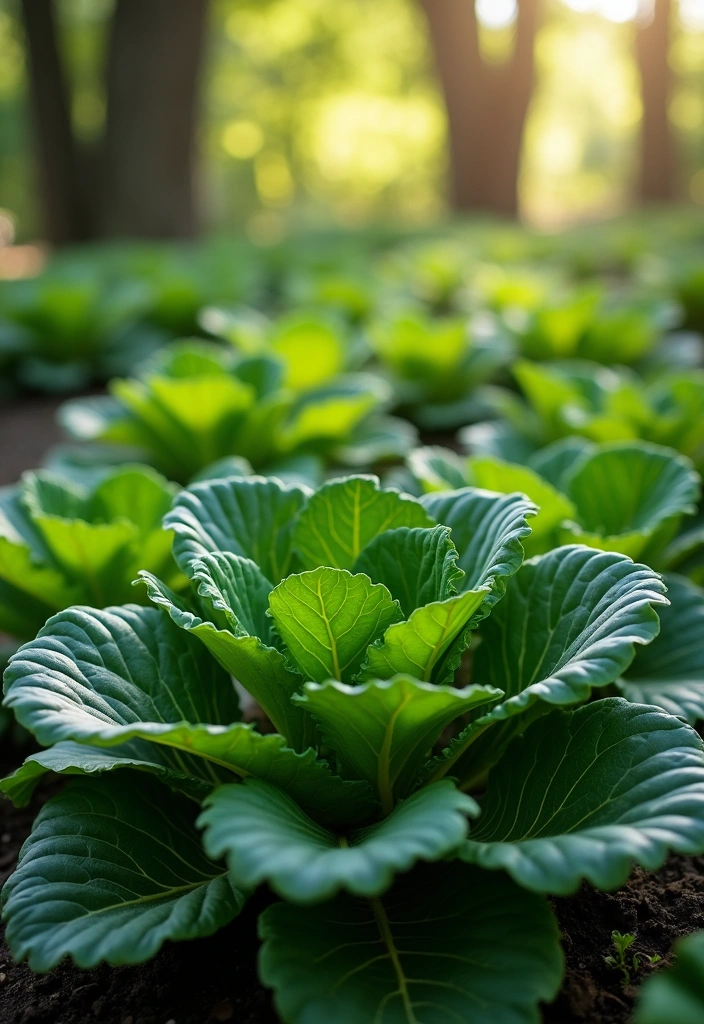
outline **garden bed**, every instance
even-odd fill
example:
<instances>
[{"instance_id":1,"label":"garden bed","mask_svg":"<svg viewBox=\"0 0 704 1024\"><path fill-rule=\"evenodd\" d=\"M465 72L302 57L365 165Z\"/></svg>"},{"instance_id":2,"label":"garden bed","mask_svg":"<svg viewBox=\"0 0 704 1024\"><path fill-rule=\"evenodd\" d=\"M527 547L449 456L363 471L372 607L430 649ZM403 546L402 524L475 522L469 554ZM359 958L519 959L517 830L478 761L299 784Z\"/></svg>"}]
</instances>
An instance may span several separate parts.
<instances>
[{"instance_id":1,"label":"garden bed","mask_svg":"<svg viewBox=\"0 0 704 1024\"><path fill-rule=\"evenodd\" d=\"M239 919L210 939L166 945L155 959L137 967L101 968L80 972L67 961L47 975L35 975L24 965L15 965L4 943L0 945L0 1019L5 1024L163 1024L215 1024L229 1020L237 1024L277 1024L270 995L257 979L256 919L267 899L261 892L252 899ZM628 1024L638 988L634 985L623 987L619 973L606 967L602 958L611 951L611 930L637 933L636 951L667 958L674 940L704 926L704 858L672 857L658 873L649 875L637 868L628 885L612 895L584 886L577 896L553 901L563 935L568 970L556 1003L544 1009L544 1024ZM45 787L30 808L14 809L8 800L0 801L0 883L9 875L39 807L52 790ZM641 976L654 970L646 964Z\"/></svg>"}]
</instances>

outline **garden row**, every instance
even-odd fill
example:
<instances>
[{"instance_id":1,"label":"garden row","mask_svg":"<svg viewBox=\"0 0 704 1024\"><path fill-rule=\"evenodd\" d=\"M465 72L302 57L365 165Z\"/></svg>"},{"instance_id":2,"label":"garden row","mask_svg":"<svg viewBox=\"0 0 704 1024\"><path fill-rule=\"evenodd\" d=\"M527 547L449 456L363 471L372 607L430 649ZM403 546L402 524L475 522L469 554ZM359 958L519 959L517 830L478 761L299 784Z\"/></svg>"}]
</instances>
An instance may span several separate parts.
<instances>
[{"instance_id":1,"label":"garden row","mask_svg":"<svg viewBox=\"0 0 704 1024\"><path fill-rule=\"evenodd\" d=\"M48 776L75 776L45 803L3 894L9 949L35 971L48 972L69 955L80 968L141 963L168 941L209 936L235 918L260 885L278 896L260 915L260 974L285 1022L530 1024L561 987L565 963L550 897L573 895L584 882L609 892L625 884L635 864L656 871L670 854L704 854L704 746L695 728L704 717L704 527L700 507L704 446L704 374L699 326L704 296L696 283L694 227L661 224L662 251L681 254L676 276L623 229L611 242L534 239L484 230L417 242L372 242L327 242L326 257L267 252L259 266L285 265L266 309L229 301L195 310L202 336L160 344L104 394L71 399L59 413L71 441L0 497L0 628L20 646L5 673L8 749L19 726L40 745L0 786L21 807ZM637 1024L704 1019L704 935L686 938L675 963L645 983ZM254 276L236 297L251 299Z\"/></svg>"}]
</instances>

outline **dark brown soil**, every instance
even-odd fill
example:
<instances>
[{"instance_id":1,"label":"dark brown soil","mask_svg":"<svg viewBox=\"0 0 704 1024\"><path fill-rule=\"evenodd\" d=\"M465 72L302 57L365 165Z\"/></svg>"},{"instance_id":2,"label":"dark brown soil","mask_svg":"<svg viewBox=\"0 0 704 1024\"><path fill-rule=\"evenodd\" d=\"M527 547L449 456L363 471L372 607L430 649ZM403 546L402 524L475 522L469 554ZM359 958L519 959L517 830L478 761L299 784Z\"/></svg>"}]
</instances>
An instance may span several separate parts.
<instances>
[{"instance_id":1,"label":"dark brown soil","mask_svg":"<svg viewBox=\"0 0 704 1024\"><path fill-rule=\"evenodd\" d=\"M0 486L15 482L24 470L40 465L47 450L63 438L55 419L56 409L63 399L41 397L16 401L0 407Z\"/></svg>"}]
</instances>

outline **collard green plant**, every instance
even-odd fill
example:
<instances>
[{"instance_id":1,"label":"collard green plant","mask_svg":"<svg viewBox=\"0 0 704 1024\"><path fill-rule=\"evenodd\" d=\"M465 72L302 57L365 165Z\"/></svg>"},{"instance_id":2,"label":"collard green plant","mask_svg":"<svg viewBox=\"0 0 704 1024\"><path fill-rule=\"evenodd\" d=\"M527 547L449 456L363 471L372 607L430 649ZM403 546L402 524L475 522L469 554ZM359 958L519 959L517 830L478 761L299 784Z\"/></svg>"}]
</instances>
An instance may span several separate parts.
<instances>
[{"instance_id":1,"label":"collard green plant","mask_svg":"<svg viewBox=\"0 0 704 1024\"><path fill-rule=\"evenodd\" d=\"M512 346L494 323L472 325L466 317L433 319L421 313L415 312L375 322L369 329L370 345L392 384L397 404L407 416L424 429L453 429L466 422L473 406L475 389L493 376L512 356Z\"/></svg>"},{"instance_id":2,"label":"collard green plant","mask_svg":"<svg viewBox=\"0 0 704 1024\"><path fill-rule=\"evenodd\" d=\"M633 372L586 362L535 363L520 359L512 369L524 398L501 388L488 389L483 397L498 419L474 424L463 432L463 439L476 454L491 454L513 461L523 461L538 449L554 441L576 435L597 442L640 439L672 448L691 458L700 471L704 465L704 370L660 373L653 382L645 382Z\"/></svg>"},{"instance_id":3,"label":"collard green plant","mask_svg":"<svg viewBox=\"0 0 704 1024\"><path fill-rule=\"evenodd\" d=\"M449 1017L485 1024L531 1024L559 987L562 969L557 927L545 895L574 892L583 879L610 889L624 882L634 861L653 869L672 851L704 850L704 746L691 727L657 708L612 698L579 705L626 673L636 648L654 639L665 590L657 574L621 555L571 544L521 564L532 504L524 497L464 488L417 500L360 475L332 481L316 491L266 478L232 478L193 485L178 495L165 523L174 533L174 557L191 583L191 594L179 596L153 574L142 573L155 607L72 608L57 615L14 656L6 673L6 704L45 747L2 783L4 792L23 805L46 772L79 776L45 805L3 895L8 940L14 955L43 972L69 954L80 967L137 962L152 956L164 941L208 935L235 916L252 890L265 882L281 899L262 913L260 975L273 990L282 1021L327 1024L330 1020L432 1023ZM261 732L242 717L238 694L245 690L277 731ZM472 644L471 674L463 656Z\"/></svg>"},{"instance_id":4,"label":"collard green plant","mask_svg":"<svg viewBox=\"0 0 704 1024\"><path fill-rule=\"evenodd\" d=\"M676 957L674 966L660 971L643 984L635 1016L635 1024L670 1024L676 1020L679 1024L697 1024L704 1019L704 932L697 932L677 942L674 950Z\"/></svg>"},{"instance_id":5,"label":"collard green plant","mask_svg":"<svg viewBox=\"0 0 704 1024\"><path fill-rule=\"evenodd\" d=\"M217 461L236 455L256 468L277 465L282 473L291 458L308 452L318 456L318 463L333 457L339 461L362 464L402 456L413 442L413 429L395 418L378 415L390 401L390 390L381 380L367 375L333 376L304 384L298 366L309 366L303 337L296 357L289 346L285 359L269 355L244 357L215 344L182 342L161 350L136 378L112 381L111 395L68 402L60 412L61 423L74 438L127 448L171 478L184 483Z\"/></svg>"},{"instance_id":6,"label":"collard green plant","mask_svg":"<svg viewBox=\"0 0 704 1024\"><path fill-rule=\"evenodd\" d=\"M419 448L408 457L408 467L422 490L432 493L468 484L505 493L517 490L528 495L540 509L529 542L531 553L544 551L561 543L575 541L606 550L613 550L669 568L669 547L682 526L684 517L695 513L700 492L699 477L690 461L672 450L642 442L622 442L598 445L572 439L568 443L560 442L537 453L525 466L490 456L461 457L448 450L437 448Z\"/></svg>"},{"instance_id":7,"label":"collard green plant","mask_svg":"<svg viewBox=\"0 0 704 1024\"><path fill-rule=\"evenodd\" d=\"M177 587L182 580L170 553L171 538L161 527L161 519L170 506L176 488L149 467L128 465L94 474L92 485L82 485L45 470L25 474L18 485L0 491L0 629L21 639L32 638L50 615L77 602L89 603L98 607L135 598L131 583L140 567L149 565Z\"/></svg>"}]
</instances>

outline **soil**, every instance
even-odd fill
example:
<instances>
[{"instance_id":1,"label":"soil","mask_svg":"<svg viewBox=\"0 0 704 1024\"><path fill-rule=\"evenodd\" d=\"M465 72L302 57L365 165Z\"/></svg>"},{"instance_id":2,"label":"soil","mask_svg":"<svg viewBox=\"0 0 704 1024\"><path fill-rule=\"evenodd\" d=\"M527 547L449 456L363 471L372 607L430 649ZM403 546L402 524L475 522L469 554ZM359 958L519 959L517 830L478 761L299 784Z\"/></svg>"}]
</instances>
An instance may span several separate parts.
<instances>
[{"instance_id":1,"label":"soil","mask_svg":"<svg viewBox=\"0 0 704 1024\"><path fill-rule=\"evenodd\" d=\"M40 397L16 401L0 406L0 486L15 482L24 470L40 465L48 449L62 440L62 433L55 419L56 410L64 399Z\"/></svg>"}]
</instances>

